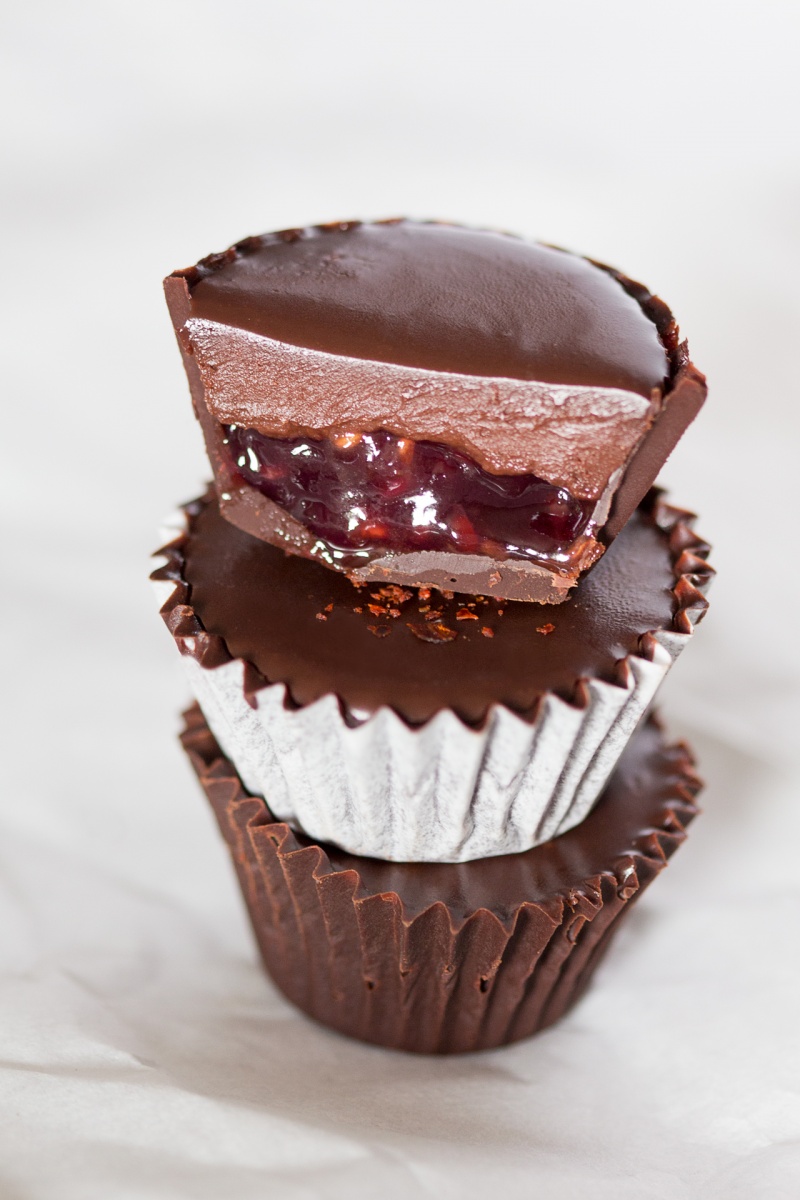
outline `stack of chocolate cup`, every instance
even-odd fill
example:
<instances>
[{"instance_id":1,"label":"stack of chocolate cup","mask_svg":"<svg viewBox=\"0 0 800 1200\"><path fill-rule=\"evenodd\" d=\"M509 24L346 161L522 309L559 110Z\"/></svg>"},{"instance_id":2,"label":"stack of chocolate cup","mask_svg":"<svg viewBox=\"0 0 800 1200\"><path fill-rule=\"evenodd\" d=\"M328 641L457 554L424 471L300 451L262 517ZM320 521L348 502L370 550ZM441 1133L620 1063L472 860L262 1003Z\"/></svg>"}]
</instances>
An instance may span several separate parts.
<instances>
[{"instance_id":1,"label":"stack of chocolate cup","mask_svg":"<svg viewBox=\"0 0 800 1200\"><path fill-rule=\"evenodd\" d=\"M281 990L307 1014L343 1033L393 1048L434 1053L482 1050L527 1036L555 1021L579 997L620 919L684 837L699 786L687 747L669 745L650 709L655 692L706 610L707 546L692 530L692 514L669 505L651 485L706 394L667 306L639 285L597 262L505 234L397 220L340 223L253 237L166 278L166 294L215 478L207 494L181 508L170 524L154 577L163 616L183 657L194 696L182 741L230 848L265 965Z\"/></svg>"}]
</instances>

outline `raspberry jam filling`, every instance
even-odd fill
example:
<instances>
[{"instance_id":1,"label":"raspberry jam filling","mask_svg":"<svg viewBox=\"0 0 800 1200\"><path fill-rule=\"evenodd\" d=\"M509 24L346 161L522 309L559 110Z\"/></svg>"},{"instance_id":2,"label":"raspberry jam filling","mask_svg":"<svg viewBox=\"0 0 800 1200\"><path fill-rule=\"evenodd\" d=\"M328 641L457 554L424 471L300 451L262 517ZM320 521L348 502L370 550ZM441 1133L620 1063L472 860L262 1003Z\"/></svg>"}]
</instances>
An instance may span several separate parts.
<instances>
[{"instance_id":1,"label":"raspberry jam filling","mask_svg":"<svg viewBox=\"0 0 800 1200\"><path fill-rule=\"evenodd\" d=\"M237 425L224 426L225 440L240 476L297 519L323 544L319 552L346 567L348 558L363 561L390 552L440 551L567 563L577 540L589 533L594 502L577 500L566 491L532 475L492 475L466 456L449 447L426 441L413 441L385 432L343 435L317 440L307 438L277 439Z\"/></svg>"}]
</instances>

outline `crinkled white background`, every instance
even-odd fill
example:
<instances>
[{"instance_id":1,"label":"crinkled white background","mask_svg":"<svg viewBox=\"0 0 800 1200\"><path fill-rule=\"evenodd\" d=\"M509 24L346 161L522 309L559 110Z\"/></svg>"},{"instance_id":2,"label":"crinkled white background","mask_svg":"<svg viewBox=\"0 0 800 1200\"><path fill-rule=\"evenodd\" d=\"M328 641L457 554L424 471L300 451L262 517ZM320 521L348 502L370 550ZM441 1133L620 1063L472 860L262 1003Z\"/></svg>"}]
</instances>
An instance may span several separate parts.
<instances>
[{"instance_id":1,"label":"crinkled white background","mask_svg":"<svg viewBox=\"0 0 800 1200\"><path fill-rule=\"evenodd\" d=\"M800 162L798 158L797 9L789 0L573 3L323 0L215 4L201 0L59 3L3 4L3 305L2 810L0 905L0 1194L2 1200L123 1198L514 1197L780 1200L800 1194L799 907L797 488ZM712 398L664 473L678 502L698 508L719 569L711 615L666 687L674 728L694 739L709 786L693 836L630 919L585 1001L555 1029L527 1043L473 1058L426 1061L348 1043L291 1011L260 972L224 848L174 739L185 691L177 657L151 605L145 564L162 514L197 490L205 462L160 290L161 275L248 233L316 220L406 212L506 227L592 253L649 282L671 302L712 385Z\"/></svg>"}]
</instances>

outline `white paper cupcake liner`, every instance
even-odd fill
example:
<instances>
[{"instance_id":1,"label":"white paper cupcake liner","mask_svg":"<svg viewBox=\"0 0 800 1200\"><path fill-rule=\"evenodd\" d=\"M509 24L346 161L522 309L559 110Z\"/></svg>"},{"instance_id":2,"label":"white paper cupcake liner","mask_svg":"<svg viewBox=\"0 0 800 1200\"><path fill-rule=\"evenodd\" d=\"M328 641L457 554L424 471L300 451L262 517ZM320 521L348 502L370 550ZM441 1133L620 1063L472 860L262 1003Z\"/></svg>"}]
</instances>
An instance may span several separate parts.
<instances>
[{"instance_id":1,"label":"white paper cupcake liner","mask_svg":"<svg viewBox=\"0 0 800 1200\"><path fill-rule=\"evenodd\" d=\"M441 711L420 727L412 728L393 710L385 706L360 723L345 719L340 701L333 693L298 709L283 684L265 682L250 665L229 655L221 638L206 632L192 609L180 571L188 514L181 510L169 524L154 581L162 614L181 650L191 688L217 741L251 792L265 796L275 817L319 840L333 843L354 854L394 861L457 862L524 851L575 826L588 814L638 723L708 605L700 590L712 573L705 560L708 549L688 526L691 515L654 499L653 520L668 535L675 573L676 612L671 627L643 635L638 652L619 663L618 682L581 680L574 703L545 694L532 721L494 704L481 728L471 728L450 710Z\"/></svg>"}]
</instances>

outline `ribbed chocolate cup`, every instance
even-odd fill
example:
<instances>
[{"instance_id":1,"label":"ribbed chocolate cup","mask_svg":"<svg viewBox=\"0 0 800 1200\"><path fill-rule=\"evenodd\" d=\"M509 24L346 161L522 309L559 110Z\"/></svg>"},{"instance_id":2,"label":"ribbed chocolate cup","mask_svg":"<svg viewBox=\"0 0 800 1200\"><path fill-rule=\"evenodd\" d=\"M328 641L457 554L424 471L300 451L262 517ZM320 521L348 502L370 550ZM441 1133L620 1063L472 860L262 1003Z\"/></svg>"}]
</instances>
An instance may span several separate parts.
<instances>
[{"instance_id":1,"label":"ribbed chocolate cup","mask_svg":"<svg viewBox=\"0 0 800 1200\"><path fill-rule=\"evenodd\" d=\"M455 864L399 864L358 857L314 842L274 820L263 799L247 794L231 763L223 757L196 704L187 713L182 743L212 806L231 853L264 963L279 989L306 1014L343 1034L391 1048L424 1053L456 1053L487 1049L524 1038L553 1023L580 997L621 919L685 837L685 828L698 812L694 799L700 787L686 746L669 746L652 718L633 737L597 806L578 827L525 853Z\"/></svg>"}]
</instances>

